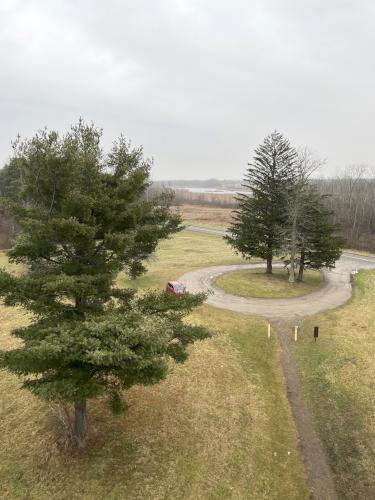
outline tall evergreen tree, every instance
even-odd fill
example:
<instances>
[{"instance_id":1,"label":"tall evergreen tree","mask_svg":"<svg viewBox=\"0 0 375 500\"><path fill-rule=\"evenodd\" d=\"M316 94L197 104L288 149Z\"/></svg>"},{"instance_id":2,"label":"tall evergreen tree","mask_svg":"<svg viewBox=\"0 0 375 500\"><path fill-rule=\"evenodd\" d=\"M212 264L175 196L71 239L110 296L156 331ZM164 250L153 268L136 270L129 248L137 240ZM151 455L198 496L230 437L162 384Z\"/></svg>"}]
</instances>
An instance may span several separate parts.
<instances>
[{"instance_id":1,"label":"tall evergreen tree","mask_svg":"<svg viewBox=\"0 0 375 500\"><path fill-rule=\"evenodd\" d=\"M285 224L287 199L294 178L297 158L297 153L286 138L276 131L265 138L264 143L256 148L253 161L248 164L248 169L242 186L250 190L249 194L239 194L237 198L239 206L234 215L234 221L229 230L230 234L226 238L227 242L246 258L257 257L267 260L266 273L272 273L272 258L280 252L283 242L283 228Z\"/></svg>"},{"instance_id":2,"label":"tall evergreen tree","mask_svg":"<svg viewBox=\"0 0 375 500\"><path fill-rule=\"evenodd\" d=\"M169 358L181 362L186 360L188 343L210 336L204 328L184 322L184 317L205 299L203 294L175 297L165 293L152 291L137 295L134 290L117 288L116 279L121 270L135 277L145 272L144 262L154 251L158 243L180 229L180 219L169 211L170 196L163 194L150 200L146 199L145 192L148 187L151 163L143 158L142 148L133 149L123 137L116 141L108 155L104 155L100 145L101 131L80 121L62 138L55 132L42 131L30 140L16 143L13 161L14 170L22 173L21 189L15 198L3 199L3 203L20 226L21 232L8 254L11 261L22 264L24 272L16 277L3 269L0 273L0 294L8 306L21 305L32 313L31 325L13 330L13 334L24 342L20 347L0 353L0 366L22 377L24 387L46 400L73 403L75 410L74 433L77 444L84 445L87 430L86 417L86 400L105 393L114 412L123 409L121 391L135 384L154 384L167 376Z\"/></svg>"},{"instance_id":3,"label":"tall evergreen tree","mask_svg":"<svg viewBox=\"0 0 375 500\"><path fill-rule=\"evenodd\" d=\"M332 222L333 214L324 204L324 196L320 195L312 186L309 187L301 201L303 216L300 220L298 226L298 231L299 265L298 280L302 281L305 267L318 270L324 267L334 267L342 252L341 248L344 244L344 239L338 235L340 227Z\"/></svg>"}]
</instances>

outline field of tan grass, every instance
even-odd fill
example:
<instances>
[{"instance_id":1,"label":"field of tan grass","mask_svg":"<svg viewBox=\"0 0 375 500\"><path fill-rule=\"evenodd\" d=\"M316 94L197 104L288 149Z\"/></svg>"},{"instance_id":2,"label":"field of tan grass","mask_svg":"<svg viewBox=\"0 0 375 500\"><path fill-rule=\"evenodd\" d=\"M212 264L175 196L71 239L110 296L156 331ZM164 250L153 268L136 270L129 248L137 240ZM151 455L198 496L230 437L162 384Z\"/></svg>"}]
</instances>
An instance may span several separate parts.
<instances>
[{"instance_id":1,"label":"field of tan grass","mask_svg":"<svg viewBox=\"0 0 375 500\"><path fill-rule=\"evenodd\" d=\"M204 306L193 314L189 320L206 324L218 333L212 339L197 343L191 347L189 360L184 365L174 365L168 379L156 386L134 387L125 394L130 409L122 416L111 416L103 400L89 401L90 436L87 455L68 455L59 451L56 443L57 427L50 406L19 387L19 379L3 372L0 380L1 412L0 483L2 487L2 498L55 499L91 499L104 497L110 499L281 499L300 500L309 498L305 474L298 446L297 438L278 365L278 348L274 339L267 340L265 323L261 320ZM184 232L161 244L155 259L151 262L149 276L132 283L136 286L163 286L165 281L194 266L239 261L221 239L206 235ZM9 330L28 320L20 309L6 309L1 305L0 343L4 349L15 341L9 336Z\"/></svg>"},{"instance_id":2,"label":"field of tan grass","mask_svg":"<svg viewBox=\"0 0 375 500\"><path fill-rule=\"evenodd\" d=\"M197 225L204 227L209 227L217 229L227 229L231 223L233 210L228 208L223 208L195 205L182 205L174 207L174 210L181 214L185 224Z\"/></svg>"}]
</instances>

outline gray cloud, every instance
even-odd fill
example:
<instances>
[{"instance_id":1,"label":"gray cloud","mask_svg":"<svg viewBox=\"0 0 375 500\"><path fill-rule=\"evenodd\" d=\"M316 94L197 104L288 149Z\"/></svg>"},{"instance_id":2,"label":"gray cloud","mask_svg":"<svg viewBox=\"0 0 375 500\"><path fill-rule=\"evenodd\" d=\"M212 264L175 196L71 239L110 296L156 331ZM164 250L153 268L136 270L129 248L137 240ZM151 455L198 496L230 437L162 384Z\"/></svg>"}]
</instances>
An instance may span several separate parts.
<instances>
[{"instance_id":1,"label":"gray cloud","mask_svg":"<svg viewBox=\"0 0 375 500\"><path fill-rule=\"evenodd\" d=\"M5 160L10 151L10 142L16 135L29 136L44 125L63 131L80 116L104 128L106 145L122 132L136 144L143 144L147 155L155 157L154 178L230 178L241 177L254 148L266 134L276 128L288 136L296 146L307 146L327 161L326 175L347 164L363 162L374 165L373 131L375 74L375 4L370 0L234 0L230 1L210 0L106 0L0 0L0 107L0 159Z\"/></svg>"}]
</instances>

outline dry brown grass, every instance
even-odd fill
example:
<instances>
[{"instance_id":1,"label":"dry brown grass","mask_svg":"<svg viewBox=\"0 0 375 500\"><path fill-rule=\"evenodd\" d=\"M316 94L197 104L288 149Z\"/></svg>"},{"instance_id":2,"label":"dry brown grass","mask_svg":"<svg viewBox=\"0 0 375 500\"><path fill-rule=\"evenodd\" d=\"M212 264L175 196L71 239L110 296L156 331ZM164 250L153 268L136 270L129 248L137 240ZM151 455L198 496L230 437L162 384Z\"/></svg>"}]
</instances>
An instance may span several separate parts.
<instances>
[{"instance_id":1,"label":"dry brown grass","mask_svg":"<svg viewBox=\"0 0 375 500\"><path fill-rule=\"evenodd\" d=\"M104 497L111 499L276 499L285 498L298 500L308 498L305 476L294 427L277 362L279 349L273 339L267 341L265 324L261 320L204 306L194 313L190 320L203 323L218 331L213 339L197 343L191 347L189 360L184 365L173 365L169 378L156 386L135 386L125 394L130 409L118 418L110 414L103 399L89 402L90 436L87 454L75 456L60 452L56 442L56 422L52 420L49 405L38 400L25 390L20 390L19 378L2 372L0 381L1 413L0 482L2 486L2 498L59 499L91 499ZM150 282L143 281L144 286L164 283L164 270L175 245L175 257L181 267L185 267L186 233L163 244L153 265ZM207 262L221 261L227 248L221 239L208 236L191 234L190 244L204 249ZM1 306L1 346L10 347L14 340L9 337L9 330L28 320L20 309L5 309ZM189 252L193 265L203 260L202 252Z\"/></svg>"},{"instance_id":2,"label":"dry brown grass","mask_svg":"<svg viewBox=\"0 0 375 500\"><path fill-rule=\"evenodd\" d=\"M283 391L280 374L274 364L277 349L275 343L266 341L264 322L205 307L196 313L194 319L220 329L220 334L214 339L198 343L191 348L189 361L183 365L175 365L169 379L153 387L134 387L125 394L130 408L124 416L112 417L103 400L90 403L90 440L88 456L72 456L61 453L55 443L56 436L48 405L39 401L26 391L20 391L18 378L10 375L3 376L1 384L8 396L4 398L1 431L3 437L0 455L0 476L3 487L3 498L87 498L176 499L239 498L260 499L279 498L302 499L308 497L301 458L297 448L297 438Z\"/></svg>"},{"instance_id":3,"label":"dry brown grass","mask_svg":"<svg viewBox=\"0 0 375 500\"><path fill-rule=\"evenodd\" d=\"M195 205L182 205L174 208L174 209L181 214L185 223L205 227L210 227L218 229L227 229L231 222L233 209L205 206Z\"/></svg>"}]
</instances>

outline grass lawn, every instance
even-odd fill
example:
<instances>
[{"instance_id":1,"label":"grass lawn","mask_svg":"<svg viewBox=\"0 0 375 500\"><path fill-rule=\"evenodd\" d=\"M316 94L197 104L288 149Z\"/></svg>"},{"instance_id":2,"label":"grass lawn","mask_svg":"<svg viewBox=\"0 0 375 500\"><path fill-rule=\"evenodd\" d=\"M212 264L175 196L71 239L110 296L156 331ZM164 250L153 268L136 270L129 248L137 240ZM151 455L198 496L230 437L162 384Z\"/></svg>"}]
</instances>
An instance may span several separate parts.
<instances>
[{"instance_id":1,"label":"grass lawn","mask_svg":"<svg viewBox=\"0 0 375 500\"><path fill-rule=\"evenodd\" d=\"M49 405L37 399L28 392L19 390L19 379L2 371L0 382L0 432L3 440L0 449L0 483L2 487L2 498L17 499L92 499L96 498L121 499L275 499L301 500L309 498L304 469L298 447L297 438L278 365L278 347L274 339L267 340L265 323L261 320L202 305L189 320L207 324L218 333L213 338L191 346L189 359L184 365L173 365L168 379L155 386L135 386L125 394L130 409L122 416L112 416L101 399L89 403L90 436L86 456L63 455L56 447L56 426ZM186 232L162 243L146 277L132 283L137 286L163 286L166 280L176 277L190 268L239 260L220 238ZM10 329L27 322L27 317L21 310L1 307L0 344L4 348L15 344L16 340L8 335Z\"/></svg>"},{"instance_id":2,"label":"grass lawn","mask_svg":"<svg viewBox=\"0 0 375 500\"><path fill-rule=\"evenodd\" d=\"M216 285L229 293L245 297L268 298L286 298L302 296L315 290L321 286L324 278L322 274L318 271L306 270L304 274L304 281L292 284L288 282L288 276L285 269L278 269L274 268L272 275L267 275L263 269L250 269L228 273L221 276L216 279Z\"/></svg>"},{"instance_id":3,"label":"grass lawn","mask_svg":"<svg viewBox=\"0 0 375 500\"><path fill-rule=\"evenodd\" d=\"M167 281L176 279L186 272L193 269L215 265L230 263L236 264L244 262L242 258L236 255L229 245L227 245L221 237L188 231L182 231L169 240L162 242L155 256L151 258L147 266L148 272L143 276L130 282L124 275L119 277L119 284L123 286L140 287L164 287Z\"/></svg>"},{"instance_id":4,"label":"grass lawn","mask_svg":"<svg viewBox=\"0 0 375 500\"><path fill-rule=\"evenodd\" d=\"M367 499L374 498L375 486L375 310L375 271L361 271L355 278L354 297L348 304L338 309L318 315L307 321L303 329L301 339L295 346L295 351L299 364L309 403L315 417L318 430L326 447L335 476L339 497L345 499ZM312 339L312 328L315 324L320 326L320 337L316 345Z\"/></svg>"}]
</instances>

